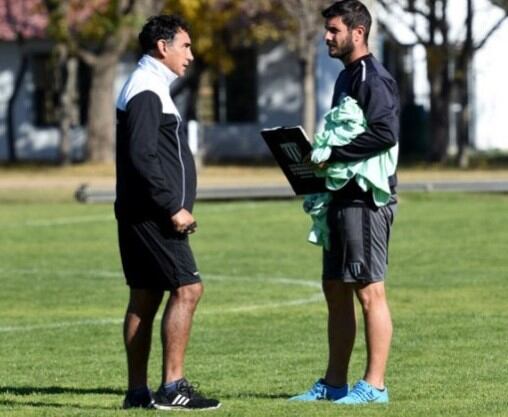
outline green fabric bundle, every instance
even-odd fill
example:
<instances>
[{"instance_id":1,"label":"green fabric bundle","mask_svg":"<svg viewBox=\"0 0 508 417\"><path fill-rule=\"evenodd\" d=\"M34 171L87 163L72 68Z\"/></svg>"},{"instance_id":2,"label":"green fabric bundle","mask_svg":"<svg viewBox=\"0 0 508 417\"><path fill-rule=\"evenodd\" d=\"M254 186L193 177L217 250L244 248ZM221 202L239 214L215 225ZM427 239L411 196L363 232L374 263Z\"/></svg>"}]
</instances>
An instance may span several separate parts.
<instances>
[{"instance_id":1,"label":"green fabric bundle","mask_svg":"<svg viewBox=\"0 0 508 417\"><path fill-rule=\"evenodd\" d=\"M340 162L327 164L324 168L318 170L317 175L326 179L326 188L332 191L340 190L349 180L354 179L363 191L372 191L374 203L379 207L388 204L391 194L388 178L395 173L398 156L398 144L378 155L362 161L352 162ZM331 154L331 146L345 146L357 136L365 131L366 121L362 110L353 98L345 96L338 105L324 115L325 122L323 130L315 135L311 159L313 163L319 164L327 161ZM331 198L330 193L321 193L306 196L304 200L304 211L309 214L314 222L309 236L309 242L328 247L328 239L329 233L326 218L326 211Z\"/></svg>"}]
</instances>

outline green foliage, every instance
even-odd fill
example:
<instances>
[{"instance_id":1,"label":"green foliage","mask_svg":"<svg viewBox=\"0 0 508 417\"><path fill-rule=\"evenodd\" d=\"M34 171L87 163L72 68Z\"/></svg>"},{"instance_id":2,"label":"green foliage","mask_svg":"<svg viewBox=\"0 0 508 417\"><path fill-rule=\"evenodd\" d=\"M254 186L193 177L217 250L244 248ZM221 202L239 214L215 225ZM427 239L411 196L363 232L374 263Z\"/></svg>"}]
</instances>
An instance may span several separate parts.
<instances>
[{"instance_id":1,"label":"green foliage","mask_svg":"<svg viewBox=\"0 0 508 417\"><path fill-rule=\"evenodd\" d=\"M320 291L320 249L304 242L310 223L301 209L301 201L197 204L196 214L200 227L192 242L207 288L198 310L187 357L187 376L193 381L200 381L203 392L220 397L224 404L213 416L334 416L382 416L401 417L422 416L487 417L508 415L505 388L508 381L506 351L506 281L507 213L508 195L402 194L391 243L390 270L387 286L395 327L395 332L387 382L393 402L387 407L339 408L329 403L307 404L288 403L285 398L306 388L324 372L326 353L326 310ZM29 196L21 202L0 203L0 278L3 286L0 295L0 416L125 416L120 408L125 384L125 363L121 338L121 322L127 298L117 251L115 225L110 205L81 205L71 202L36 202ZM364 346L360 327L351 365L351 381L363 372ZM150 374L152 388L158 386L160 371L160 349L155 328ZM142 410L128 415L147 415Z\"/></svg>"},{"instance_id":2,"label":"green foliage","mask_svg":"<svg viewBox=\"0 0 508 417\"><path fill-rule=\"evenodd\" d=\"M248 2L240 0L166 0L165 13L178 13L189 22L191 26L194 53L202 59L206 64L225 72L230 71L234 65L233 57L234 49L239 46L261 43L270 40L279 39L281 35L280 28L280 11L272 7L271 2L265 0L253 2Z\"/></svg>"},{"instance_id":3,"label":"green foliage","mask_svg":"<svg viewBox=\"0 0 508 417\"><path fill-rule=\"evenodd\" d=\"M57 41L66 43L73 48L97 49L118 36L122 29L138 29L143 23L146 16L142 13L137 13L135 8L127 8L122 0L95 0L91 1L75 0L44 0L49 16L48 35Z\"/></svg>"}]
</instances>

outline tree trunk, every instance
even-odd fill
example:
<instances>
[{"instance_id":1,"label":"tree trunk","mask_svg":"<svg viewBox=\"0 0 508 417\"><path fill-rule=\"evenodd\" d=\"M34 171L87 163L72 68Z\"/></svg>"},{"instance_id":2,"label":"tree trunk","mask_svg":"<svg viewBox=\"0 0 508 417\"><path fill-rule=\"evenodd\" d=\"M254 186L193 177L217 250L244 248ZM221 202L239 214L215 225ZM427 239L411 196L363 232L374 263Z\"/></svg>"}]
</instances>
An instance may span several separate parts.
<instances>
[{"instance_id":1,"label":"tree trunk","mask_svg":"<svg viewBox=\"0 0 508 417\"><path fill-rule=\"evenodd\" d=\"M429 158L431 162L442 162L446 160L449 142L449 119L450 97L451 91L448 73L448 61L446 57L446 53L439 46L434 49L428 48L428 57L427 61L428 65L428 78L430 86L430 129L431 133Z\"/></svg>"},{"instance_id":2,"label":"tree trunk","mask_svg":"<svg viewBox=\"0 0 508 417\"><path fill-rule=\"evenodd\" d=\"M473 39L473 18L474 14L472 0L467 0L466 37L465 42L457 63L455 84L458 100L461 107L458 121L457 132L458 151L457 160L457 164L462 168L467 168L469 165L469 148L471 144L471 102L470 91L472 90L471 81L474 50Z\"/></svg>"},{"instance_id":3,"label":"tree trunk","mask_svg":"<svg viewBox=\"0 0 508 417\"><path fill-rule=\"evenodd\" d=\"M94 162L111 162L114 158L115 111L113 92L114 83L117 71L117 60L113 61L110 59L104 60L98 57L96 62L92 67L92 82L90 91L88 111L88 123L87 160Z\"/></svg>"},{"instance_id":4,"label":"tree trunk","mask_svg":"<svg viewBox=\"0 0 508 417\"><path fill-rule=\"evenodd\" d=\"M472 63L468 60L461 72L462 72L460 81L456 84L458 99L460 106L460 111L457 126L457 143L458 147L457 164L462 168L467 168L469 164L470 130L471 117L470 88L470 84L469 80L471 72L471 67Z\"/></svg>"},{"instance_id":5,"label":"tree trunk","mask_svg":"<svg viewBox=\"0 0 508 417\"><path fill-rule=\"evenodd\" d=\"M430 104L430 120L431 140L431 144L429 158L430 162L442 162L446 160L449 141L449 104L448 100L444 100L440 95L431 93Z\"/></svg>"},{"instance_id":6,"label":"tree trunk","mask_svg":"<svg viewBox=\"0 0 508 417\"><path fill-rule=\"evenodd\" d=\"M316 49L314 44L309 44L309 47L306 52L305 57L301 60L301 64L303 79L303 97L302 118L303 126L308 135L313 136L315 132L316 122L316 92L315 73Z\"/></svg>"},{"instance_id":7,"label":"tree trunk","mask_svg":"<svg viewBox=\"0 0 508 417\"><path fill-rule=\"evenodd\" d=\"M10 163L14 163L18 161L16 147L16 129L15 116L16 118L15 109L15 104L22 86L22 83L28 67L28 58L25 53L22 52L21 62L18 68L15 79L13 91L8 101L7 118L7 161Z\"/></svg>"},{"instance_id":8,"label":"tree trunk","mask_svg":"<svg viewBox=\"0 0 508 417\"><path fill-rule=\"evenodd\" d=\"M56 90L59 97L58 107L59 119L58 123L60 143L59 141L58 158L59 165L66 165L71 163L71 141L70 134L72 125L78 123L77 92L77 81L78 61L76 57L70 56L67 45L63 44L59 44L56 48L57 58L57 71Z\"/></svg>"}]
</instances>

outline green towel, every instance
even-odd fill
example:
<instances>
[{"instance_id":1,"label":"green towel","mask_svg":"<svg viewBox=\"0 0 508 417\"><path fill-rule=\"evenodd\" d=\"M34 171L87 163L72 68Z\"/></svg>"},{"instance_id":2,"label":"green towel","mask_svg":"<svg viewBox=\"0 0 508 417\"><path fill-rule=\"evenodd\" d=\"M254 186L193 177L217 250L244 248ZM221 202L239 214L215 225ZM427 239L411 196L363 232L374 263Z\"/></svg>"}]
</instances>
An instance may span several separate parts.
<instances>
[{"instance_id":1,"label":"green towel","mask_svg":"<svg viewBox=\"0 0 508 417\"><path fill-rule=\"evenodd\" d=\"M331 200L331 193L316 193L316 194L305 195L303 206L305 212L310 215L313 223L311 230L309 234L308 241L317 245L323 246L327 249L329 249L329 229L327 223L327 212L328 206Z\"/></svg>"},{"instance_id":2,"label":"green towel","mask_svg":"<svg viewBox=\"0 0 508 417\"><path fill-rule=\"evenodd\" d=\"M388 204L391 194L388 178L395 173L398 156L398 144L378 155L363 161L343 163L339 162L330 164L325 168L317 172L318 176L325 177L327 190L335 191L341 189L353 177L362 191L372 191L374 203L379 207ZM316 164L326 162L330 156L332 146L343 146L348 144L357 136L365 131L366 121L362 110L353 98L345 96L338 105L324 115L325 122L323 130L315 135L311 160ZM326 221L326 211L331 198L330 193L322 193L306 196L304 200L304 211L311 215L313 225L308 239L312 243L328 247L328 237L329 233Z\"/></svg>"}]
</instances>

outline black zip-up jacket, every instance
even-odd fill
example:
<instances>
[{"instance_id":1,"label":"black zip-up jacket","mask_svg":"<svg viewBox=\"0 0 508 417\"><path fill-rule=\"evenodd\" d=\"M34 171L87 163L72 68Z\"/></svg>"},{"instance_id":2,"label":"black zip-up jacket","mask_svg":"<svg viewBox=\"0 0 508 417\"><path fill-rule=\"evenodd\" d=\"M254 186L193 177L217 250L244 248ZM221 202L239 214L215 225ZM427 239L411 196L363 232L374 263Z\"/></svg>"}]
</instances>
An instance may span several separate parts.
<instances>
[{"instance_id":1,"label":"black zip-up jacket","mask_svg":"<svg viewBox=\"0 0 508 417\"><path fill-rule=\"evenodd\" d=\"M371 53L347 65L339 75L335 85L332 103L332 107L336 106L344 96L349 96L355 99L364 113L367 123L366 131L354 138L348 145L332 147L331 155L327 162L347 162L365 160L389 149L397 144L399 136L399 122L400 106L398 89L395 81L385 68L378 62ZM334 193L334 199L368 199L371 193L363 193L354 180L350 181L344 188ZM389 178L390 186L394 194L397 182L396 175Z\"/></svg>"},{"instance_id":2,"label":"black zip-up jacket","mask_svg":"<svg viewBox=\"0 0 508 417\"><path fill-rule=\"evenodd\" d=\"M189 147L180 116L170 96L170 84L178 77L153 57L145 55L139 62L137 67L125 84L117 101L116 176L117 174L115 213L118 220L133 223L149 219L170 223L170 217L183 208L192 213L196 192L196 171L193 157Z\"/></svg>"}]
</instances>

